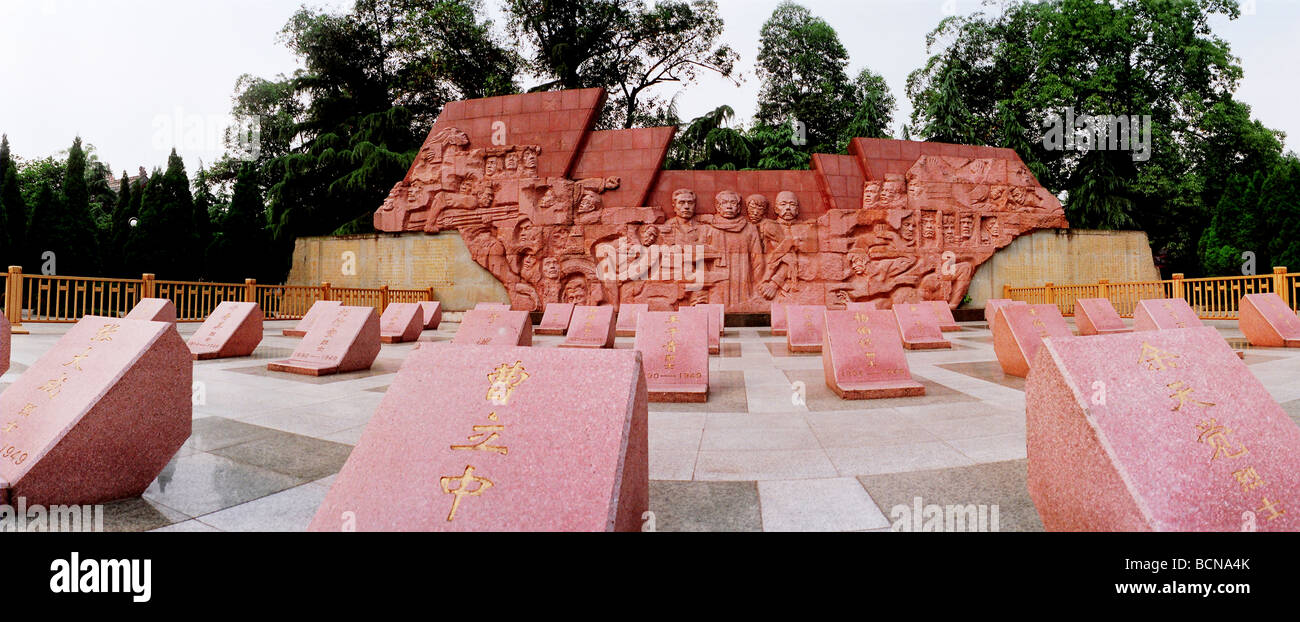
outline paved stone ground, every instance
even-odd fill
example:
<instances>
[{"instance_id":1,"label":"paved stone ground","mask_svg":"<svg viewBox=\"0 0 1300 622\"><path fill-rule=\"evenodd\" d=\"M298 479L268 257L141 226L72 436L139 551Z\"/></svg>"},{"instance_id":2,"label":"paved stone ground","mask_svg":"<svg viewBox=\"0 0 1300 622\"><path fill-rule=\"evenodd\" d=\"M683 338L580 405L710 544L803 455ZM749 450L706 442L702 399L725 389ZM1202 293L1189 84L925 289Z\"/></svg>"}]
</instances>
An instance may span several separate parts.
<instances>
[{"instance_id":1,"label":"paved stone ground","mask_svg":"<svg viewBox=\"0 0 1300 622\"><path fill-rule=\"evenodd\" d=\"M892 507L914 504L998 505L1001 531L1033 531L1043 529L1025 488L1024 381L1003 375L993 354L989 330L984 323L963 323L963 331L944 334L954 342L953 350L908 353L911 372L928 387L926 397L842 402L824 386L820 355L787 354L783 339L758 328L727 328L721 356L711 357L712 391L707 404L652 404L650 415L651 506L658 531L889 531ZM288 357L298 340L279 335L294 322L266 322L264 340L252 357L196 362L194 380L202 382L202 404L194 406L194 435L142 498L114 503L106 508L106 528L113 531L303 531L413 344L385 345L372 370L318 379L266 371L267 360ZM1248 348L1234 322L1211 322L1235 347L1247 349L1246 363L1293 419L1300 422L1300 350ZM48 349L70 325L27 324L32 334L13 337L13 369L0 379L1 390ZM447 321L439 331L425 331L424 340L448 340L458 327ZM538 336L536 347L555 347L563 338ZM182 323L179 331L188 338L199 325ZM633 338L618 338L617 348L632 348Z\"/></svg>"}]
</instances>

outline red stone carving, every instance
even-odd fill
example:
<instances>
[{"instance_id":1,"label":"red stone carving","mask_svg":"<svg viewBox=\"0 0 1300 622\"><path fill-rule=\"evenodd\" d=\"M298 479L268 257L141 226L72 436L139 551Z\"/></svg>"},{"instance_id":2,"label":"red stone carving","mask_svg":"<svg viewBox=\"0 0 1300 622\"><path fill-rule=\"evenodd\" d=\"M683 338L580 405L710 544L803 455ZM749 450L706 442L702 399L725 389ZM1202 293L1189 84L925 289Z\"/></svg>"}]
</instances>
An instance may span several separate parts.
<instances>
[{"instance_id":1,"label":"red stone carving","mask_svg":"<svg viewBox=\"0 0 1300 622\"><path fill-rule=\"evenodd\" d=\"M728 312L769 312L773 304L840 306L868 302L886 310L901 302L942 301L955 308L965 295L975 268L1018 236L1039 228L1068 226L1059 201L1042 187L1012 149L860 138L851 141L848 155L815 154L809 171L661 171L674 128L591 131L605 94L600 88L574 91L522 94L447 104L410 169L374 215L378 231L459 231L474 259L503 282L515 310L542 310L548 302L587 305L645 304L653 312L702 303L723 304Z\"/></svg>"}]
</instances>

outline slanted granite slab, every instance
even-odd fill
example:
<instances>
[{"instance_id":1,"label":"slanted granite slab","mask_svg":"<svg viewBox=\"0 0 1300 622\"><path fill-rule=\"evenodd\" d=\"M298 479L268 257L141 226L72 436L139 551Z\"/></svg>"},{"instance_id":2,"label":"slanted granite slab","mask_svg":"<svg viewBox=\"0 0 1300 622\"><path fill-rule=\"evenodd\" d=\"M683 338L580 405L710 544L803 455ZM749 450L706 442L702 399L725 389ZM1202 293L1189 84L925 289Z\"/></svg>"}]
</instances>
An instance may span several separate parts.
<instances>
[{"instance_id":1,"label":"slanted granite slab","mask_svg":"<svg viewBox=\"0 0 1300 622\"><path fill-rule=\"evenodd\" d=\"M0 376L8 371L11 363L11 338L12 340L11 326L7 319L2 315L0 315Z\"/></svg>"},{"instance_id":2,"label":"slanted granite slab","mask_svg":"<svg viewBox=\"0 0 1300 622\"><path fill-rule=\"evenodd\" d=\"M824 373L827 386L842 399L874 399L925 395L924 386L911 378L894 313L887 310L830 310L825 312L826 326L822 351Z\"/></svg>"},{"instance_id":3,"label":"slanted granite slab","mask_svg":"<svg viewBox=\"0 0 1300 622\"><path fill-rule=\"evenodd\" d=\"M1260 347L1300 347L1300 319L1284 300L1275 293L1247 294L1241 300L1239 306L1239 329L1252 345Z\"/></svg>"},{"instance_id":4,"label":"slanted granite slab","mask_svg":"<svg viewBox=\"0 0 1300 622\"><path fill-rule=\"evenodd\" d=\"M710 303L708 304L702 304L692 305L697 308L710 309L715 314L714 321L710 324L716 332L719 338L723 337L725 330L725 304Z\"/></svg>"},{"instance_id":5,"label":"slanted granite slab","mask_svg":"<svg viewBox=\"0 0 1300 622\"><path fill-rule=\"evenodd\" d=\"M997 312L1000 307L1012 304L1027 304L1022 301L1017 301L1009 299L988 299L984 311L985 320L991 327Z\"/></svg>"},{"instance_id":6,"label":"slanted granite slab","mask_svg":"<svg viewBox=\"0 0 1300 622\"><path fill-rule=\"evenodd\" d=\"M788 326L786 308L788 305L780 303L771 303L770 320L771 334L774 336L786 336Z\"/></svg>"},{"instance_id":7,"label":"slanted granite slab","mask_svg":"<svg viewBox=\"0 0 1300 622\"><path fill-rule=\"evenodd\" d=\"M263 338L263 314L257 303L243 302L221 302L191 337L187 343L194 360L201 360L247 356L251 355Z\"/></svg>"},{"instance_id":8,"label":"slanted granite slab","mask_svg":"<svg viewBox=\"0 0 1300 622\"><path fill-rule=\"evenodd\" d=\"M1027 488L1047 531L1299 531L1300 519L1300 431L1213 327L1096 336L1088 339L1050 339L1040 348L1026 387Z\"/></svg>"},{"instance_id":9,"label":"slanted granite slab","mask_svg":"<svg viewBox=\"0 0 1300 622\"><path fill-rule=\"evenodd\" d=\"M424 326L423 311L418 303L390 303L384 311L380 319L380 327L381 343L399 343L417 341L422 333Z\"/></svg>"},{"instance_id":10,"label":"slanted granite slab","mask_svg":"<svg viewBox=\"0 0 1300 622\"><path fill-rule=\"evenodd\" d=\"M952 344L943 337L939 322L930 305L919 303L893 304L893 310L902 338L904 348L913 350L926 349L940 349L951 348Z\"/></svg>"},{"instance_id":11,"label":"slanted granite slab","mask_svg":"<svg viewBox=\"0 0 1300 622\"><path fill-rule=\"evenodd\" d=\"M541 335L564 335L569 325L575 305L571 303L547 303L541 322L535 329L535 333Z\"/></svg>"},{"instance_id":12,"label":"slanted granite slab","mask_svg":"<svg viewBox=\"0 0 1300 622\"><path fill-rule=\"evenodd\" d=\"M1056 305L1048 304L1007 305L1000 308L992 327L995 354L1004 373L1011 376L1028 377L1030 370L1030 364L1045 338L1069 338L1073 335Z\"/></svg>"},{"instance_id":13,"label":"slanted granite slab","mask_svg":"<svg viewBox=\"0 0 1300 622\"><path fill-rule=\"evenodd\" d=\"M950 332L961 331L961 327L957 323L954 317L951 309L946 301L938 301L930 300L922 303L929 306L942 333L943 332Z\"/></svg>"},{"instance_id":14,"label":"slanted granite slab","mask_svg":"<svg viewBox=\"0 0 1300 622\"><path fill-rule=\"evenodd\" d=\"M410 353L312 521L310 531L640 531L648 504L647 388L638 351L625 350L497 347L473 347L431 342Z\"/></svg>"},{"instance_id":15,"label":"slanted granite slab","mask_svg":"<svg viewBox=\"0 0 1300 622\"><path fill-rule=\"evenodd\" d=\"M638 330L634 348L642 354L642 360L651 402L707 402L709 389L708 313L697 309L686 308L672 312L641 312L637 322Z\"/></svg>"},{"instance_id":16,"label":"slanted granite slab","mask_svg":"<svg viewBox=\"0 0 1300 622\"><path fill-rule=\"evenodd\" d=\"M615 325L614 308L610 306L575 306L566 337L560 347L597 348L613 348L615 341Z\"/></svg>"},{"instance_id":17,"label":"slanted granite slab","mask_svg":"<svg viewBox=\"0 0 1300 622\"><path fill-rule=\"evenodd\" d=\"M1133 332L1126 326L1109 299L1103 298L1085 298L1075 300L1074 311L1075 322L1080 336Z\"/></svg>"},{"instance_id":18,"label":"slanted granite slab","mask_svg":"<svg viewBox=\"0 0 1300 622\"><path fill-rule=\"evenodd\" d=\"M490 308L488 309L475 309L465 312L458 330L451 342L461 345L531 346L533 333L529 312L502 310Z\"/></svg>"},{"instance_id":19,"label":"slanted granite slab","mask_svg":"<svg viewBox=\"0 0 1300 622\"><path fill-rule=\"evenodd\" d=\"M874 310L883 310L881 301L874 300L870 301L858 302L848 302L845 306L845 310L855 311Z\"/></svg>"},{"instance_id":20,"label":"slanted granite slab","mask_svg":"<svg viewBox=\"0 0 1300 622\"><path fill-rule=\"evenodd\" d=\"M506 303L493 303L481 302L476 304L474 309L479 310L491 310L506 311L511 310L511 306Z\"/></svg>"},{"instance_id":21,"label":"slanted granite slab","mask_svg":"<svg viewBox=\"0 0 1300 622\"><path fill-rule=\"evenodd\" d=\"M177 321L176 308L170 299L154 298L142 298L123 319L166 322L175 325Z\"/></svg>"},{"instance_id":22,"label":"slanted granite slab","mask_svg":"<svg viewBox=\"0 0 1300 622\"><path fill-rule=\"evenodd\" d=\"M268 370L315 376L319 376L363 370L371 367L381 348L380 319L373 307L340 306L327 312L331 315L321 317L288 359L268 363Z\"/></svg>"},{"instance_id":23,"label":"slanted granite slab","mask_svg":"<svg viewBox=\"0 0 1300 622\"><path fill-rule=\"evenodd\" d=\"M636 336L638 318L640 313L645 312L649 310L648 304L641 304L625 303L620 305L618 312L616 327L616 336Z\"/></svg>"},{"instance_id":24,"label":"slanted granite slab","mask_svg":"<svg viewBox=\"0 0 1300 622\"><path fill-rule=\"evenodd\" d=\"M292 329L282 329L282 335L289 337L303 337L319 322L324 318L329 317L343 304L338 301L315 301L307 312Z\"/></svg>"},{"instance_id":25,"label":"slanted granite slab","mask_svg":"<svg viewBox=\"0 0 1300 622\"><path fill-rule=\"evenodd\" d=\"M28 505L61 505L94 504L140 496L191 435L192 356L170 323L85 316L0 395L0 481L8 483L10 499L25 498Z\"/></svg>"},{"instance_id":26,"label":"slanted granite slab","mask_svg":"<svg viewBox=\"0 0 1300 622\"><path fill-rule=\"evenodd\" d=\"M425 330L435 330L439 327L442 317L442 311L441 302L437 301L422 301L418 303L421 307Z\"/></svg>"},{"instance_id":27,"label":"slanted granite slab","mask_svg":"<svg viewBox=\"0 0 1300 622\"><path fill-rule=\"evenodd\" d=\"M1176 329L1198 327L1203 325L1196 313L1184 299L1179 298L1140 300L1134 310L1134 331L1142 331Z\"/></svg>"},{"instance_id":28,"label":"slanted granite slab","mask_svg":"<svg viewBox=\"0 0 1300 622\"><path fill-rule=\"evenodd\" d=\"M825 329L825 308L817 305L788 305L786 308L788 325L787 342L787 349L791 352L797 353L806 352L821 352Z\"/></svg>"}]
</instances>

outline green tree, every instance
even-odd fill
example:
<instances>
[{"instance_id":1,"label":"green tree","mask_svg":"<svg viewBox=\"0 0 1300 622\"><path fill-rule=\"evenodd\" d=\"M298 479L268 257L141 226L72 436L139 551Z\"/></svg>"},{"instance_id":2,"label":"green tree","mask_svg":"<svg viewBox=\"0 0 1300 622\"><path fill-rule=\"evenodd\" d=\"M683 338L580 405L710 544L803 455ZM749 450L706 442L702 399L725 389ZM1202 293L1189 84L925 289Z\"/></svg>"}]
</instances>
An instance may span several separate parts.
<instances>
[{"instance_id":1,"label":"green tree","mask_svg":"<svg viewBox=\"0 0 1300 622\"><path fill-rule=\"evenodd\" d=\"M203 253L195 253L196 238L194 227L194 205L183 161L174 149L169 156L167 169L160 175L155 175L144 191L135 233L129 239L127 256L140 268L164 278L187 280L197 278L197 256Z\"/></svg>"},{"instance_id":2,"label":"green tree","mask_svg":"<svg viewBox=\"0 0 1300 622\"><path fill-rule=\"evenodd\" d=\"M18 168L10 158L0 169L0 202L5 213L5 234L8 239L8 252L4 255L5 265L24 265L28 257L26 246L28 235L28 214L27 205L21 192Z\"/></svg>"},{"instance_id":3,"label":"green tree","mask_svg":"<svg viewBox=\"0 0 1300 622\"><path fill-rule=\"evenodd\" d=\"M893 121L893 114L896 109L896 101L883 77L867 69L863 69L854 81L853 85L857 106L853 116L840 137L839 151L846 152L849 141L856 137L875 138L892 138L889 127Z\"/></svg>"},{"instance_id":4,"label":"green tree","mask_svg":"<svg viewBox=\"0 0 1300 622\"><path fill-rule=\"evenodd\" d=\"M55 259L52 272L59 273L58 259L61 251L70 258L72 254L58 239L61 223L63 210L57 195L48 183L42 182L38 188L33 198L30 223L26 248L28 255L24 262L24 271L43 274L49 273L49 259ZM53 257L46 254L53 251Z\"/></svg>"},{"instance_id":5,"label":"green tree","mask_svg":"<svg viewBox=\"0 0 1300 622\"><path fill-rule=\"evenodd\" d=\"M508 0L506 7L510 14L511 29L530 47L529 69L551 79L533 90L570 89L596 87L608 88L611 97L599 123L604 128L675 124L677 120L669 100L655 93L666 84L690 85L703 71L736 81L735 64L739 55L721 40L724 27L715 0L665 0L648 7L639 0Z\"/></svg>"},{"instance_id":6,"label":"green tree","mask_svg":"<svg viewBox=\"0 0 1300 622\"><path fill-rule=\"evenodd\" d=\"M1284 266L1293 271L1300 270L1300 160L1293 154L1277 163L1261 187L1258 210L1265 227L1257 233L1257 238L1267 242L1267 255L1268 263L1262 264L1265 268L1275 266Z\"/></svg>"},{"instance_id":7,"label":"green tree","mask_svg":"<svg viewBox=\"0 0 1300 622\"><path fill-rule=\"evenodd\" d=\"M133 188L138 189L138 185L130 182L127 172L123 171L117 195L117 203L112 212L112 217L105 243L102 248L105 261L105 274L109 277L138 277L126 270L125 255L127 243L131 230L130 219L137 217L134 209Z\"/></svg>"},{"instance_id":8,"label":"green tree","mask_svg":"<svg viewBox=\"0 0 1300 622\"><path fill-rule=\"evenodd\" d=\"M87 159L81 138L77 136L68 152L68 157L64 173L61 208L53 218L52 237L43 240L46 249L56 252L58 270L60 274L80 276L95 276L103 273L97 237L98 223L91 213L89 188L87 182Z\"/></svg>"},{"instance_id":9,"label":"green tree","mask_svg":"<svg viewBox=\"0 0 1300 622\"><path fill-rule=\"evenodd\" d=\"M195 260L195 273L199 276L208 276L207 268L204 254L212 242L213 235L210 211L216 203L216 198L211 191L207 174L201 164L193 183L193 226L195 242L195 248L199 250Z\"/></svg>"},{"instance_id":10,"label":"green tree","mask_svg":"<svg viewBox=\"0 0 1300 622\"><path fill-rule=\"evenodd\" d=\"M265 279L275 275L275 266L269 266L265 260L265 249L269 240L264 202L261 195L255 168L250 164L243 167L235 182L229 208L218 222L218 229L208 250L209 271L215 280L233 282L247 278Z\"/></svg>"},{"instance_id":11,"label":"green tree","mask_svg":"<svg viewBox=\"0 0 1300 622\"><path fill-rule=\"evenodd\" d=\"M14 254L13 232L9 226L9 215L5 203L6 196L0 191L0 261L10 261ZM10 159L10 146L6 135L0 135L0 190L4 187Z\"/></svg>"},{"instance_id":12,"label":"green tree","mask_svg":"<svg viewBox=\"0 0 1300 622\"><path fill-rule=\"evenodd\" d=\"M858 108L858 94L847 74L848 54L834 29L822 19L814 16L805 8L788 0L779 4L760 32L760 49L757 59L757 73L762 82L756 118L761 124L774 127L799 122L806 128L806 152L838 152L840 143Z\"/></svg>"}]
</instances>

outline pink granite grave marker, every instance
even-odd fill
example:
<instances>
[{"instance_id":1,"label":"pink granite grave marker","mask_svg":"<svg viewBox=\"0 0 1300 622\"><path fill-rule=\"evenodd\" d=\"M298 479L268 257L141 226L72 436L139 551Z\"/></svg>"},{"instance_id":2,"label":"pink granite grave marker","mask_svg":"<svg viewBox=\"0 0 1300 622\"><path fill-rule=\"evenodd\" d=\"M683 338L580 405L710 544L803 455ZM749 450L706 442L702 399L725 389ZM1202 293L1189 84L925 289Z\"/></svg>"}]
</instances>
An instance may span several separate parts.
<instances>
[{"instance_id":1,"label":"pink granite grave marker","mask_svg":"<svg viewBox=\"0 0 1300 622\"><path fill-rule=\"evenodd\" d=\"M492 309L476 309L465 312L458 329L451 343L466 345L519 346L531 346L533 332L529 312Z\"/></svg>"},{"instance_id":2,"label":"pink granite grave marker","mask_svg":"<svg viewBox=\"0 0 1300 622\"><path fill-rule=\"evenodd\" d=\"M789 305L778 303L771 303L770 320L771 330L772 336L786 336L788 327L786 307Z\"/></svg>"},{"instance_id":3,"label":"pink granite grave marker","mask_svg":"<svg viewBox=\"0 0 1300 622\"><path fill-rule=\"evenodd\" d=\"M1035 354L1046 337L1067 338L1073 335L1056 305L1048 304L1007 305L1000 308L992 327L995 354L1004 373L1012 376L1027 377Z\"/></svg>"},{"instance_id":4,"label":"pink granite grave marker","mask_svg":"<svg viewBox=\"0 0 1300 622\"><path fill-rule=\"evenodd\" d=\"M338 301L315 301L307 312L292 329L282 329L282 335L289 337L303 337L319 322L324 318L329 316L340 307L342 303Z\"/></svg>"},{"instance_id":5,"label":"pink granite grave marker","mask_svg":"<svg viewBox=\"0 0 1300 622\"><path fill-rule=\"evenodd\" d=\"M708 330L708 313L687 307L678 311L666 312L642 311L637 322L638 330L634 348L642 353L642 360L651 402L707 402L709 374Z\"/></svg>"},{"instance_id":6,"label":"pink granite grave marker","mask_svg":"<svg viewBox=\"0 0 1300 622\"><path fill-rule=\"evenodd\" d=\"M616 336L635 336L637 333L637 322L640 313L648 311L648 304L643 304L624 303L619 306L616 327Z\"/></svg>"},{"instance_id":7,"label":"pink granite grave marker","mask_svg":"<svg viewBox=\"0 0 1300 622\"><path fill-rule=\"evenodd\" d=\"M475 309L478 310L491 310L506 311L511 310L510 305L505 303L495 303L481 302L476 304Z\"/></svg>"},{"instance_id":8,"label":"pink granite grave marker","mask_svg":"<svg viewBox=\"0 0 1300 622\"><path fill-rule=\"evenodd\" d=\"M984 311L985 320L991 327L998 309L1003 306L1014 304L1026 304L1025 302L1008 299L988 299Z\"/></svg>"},{"instance_id":9,"label":"pink granite grave marker","mask_svg":"<svg viewBox=\"0 0 1300 622\"><path fill-rule=\"evenodd\" d=\"M535 334L546 335L564 335L570 323L575 305L571 303L547 303L541 322L535 329Z\"/></svg>"},{"instance_id":10,"label":"pink granite grave marker","mask_svg":"<svg viewBox=\"0 0 1300 622\"><path fill-rule=\"evenodd\" d=\"M1085 298L1075 300L1074 312L1076 325L1080 336L1133 332L1124 323L1108 298Z\"/></svg>"},{"instance_id":11,"label":"pink granite grave marker","mask_svg":"<svg viewBox=\"0 0 1300 622\"><path fill-rule=\"evenodd\" d=\"M900 329L904 348L909 349L936 349L951 348L952 344L944 338L939 325L939 321L930 305L918 303L893 304L893 311Z\"/></svg>"},{"instance_id":12,"label":"pink granite grave marker","mask_svg":"<svg viewBox=\"0 0 1300 622\"><path fill-rule=\"evenodd\" d=\"M123 319L166 322L175 325L177 320L176 309L171 300L158 298L142 298Z\"/></svg>"},{"instance_id":13,"label":"pink granite grave marker","mask_svg":"<svg viewBox=\"0 0 1300 622\"><path fill-rule=\"evenodd\" d=\"M881 303L875 299L870 301L856 302L849 302L845 304L845 310L855 311L876 310L881 310L882 308Z\"/></svg>"},{"instance_id":14,"label":"pink granite grave marker","mask_svg":"<svg viewBox=\"0 0 1300 622\"><path fill-rule=\"evenodd\" d=\"M788 305L786 309L788 322L787 349L792 353L821 352L825 327L825 307L813 305Z\"/></svg>"},{"instance_id":15,"label":"pink granite grave marker","mask_svg":"<svg viewBox=\"0 0 1300 622\"><path fill-rule=\"evenodd\" d=\"M925 387L911 378L894 313L886 310L825 311L826 324L822 351L824 375L827 386L842 399L873 399L924 395Z\"/></svg>"},{"instance_id":16,"label":"pink granite grave marker","mask_svg":"<svg viewBox=\"0 0 1300 622\"><path fill-rule=\"evenodd\" d=\"M28 505L65 505L101 503L141 495L191 434L192 364L190 354L176 330L168 323L85 316L0 396L0 481L8 483L10 499L25 498Z\"/></svg>"},{"instance_id":17,"label":"pink granite grave marker","mask_svg":"<svg viewBox=\"0 0 1300 622\"><path fill-rule=\"evenodd\" d=\"M1196 313L1184 299L1179 298L1140 300L1134 310L1134 331L1141 331L1175 329L1197 327L1203 325Z\"/></svg>"},{"instance_id":18,"label":"pink granite grave marker","mask_svg":"<svg viewBox=\"0 0 1300 622\"><path fill-rule=\"evenodd\" d=\"M11 354L11 326L7 319L2 315L0 315L0 376L7 372L10 366Z\"/></svg>"},{"instance_id":19,"label":"pink granite grave marker","mask_svg":"<svg viewBox=\"0 0 1300 622\"><path fill-rule=\"evenodd\" d=\"M610 306L575 306L566 337L560 347L597 348L613 348L615 341L615 327L614 308Z\"/></svg>"},{"instance_id":20,"label":"pink granite grave marker","mask_svg":"<svg viewBox=\"0 0 1300 622\"><path fill-rule=\"evenodd\" d=\"M692 305L697 308L708 309L713 310L714 316L710 325L716 332L719 339L724 335L725 327L725 304L710 303L708 304L702 304Z\"/></svg>"},{"instance_id":21,"label":"pink granite grave marker","mask_svg":"<svg viewBox=\"0 0 1300 622\"><path fill-rule=\"evenodd\" d=\"M383 313L380 319L380 340L384 343L399 343L417 341L422 333L424 325L423 313L418 303L390 303Z\"/></svg>"},{"instance_id":22,"label":"pink granite grave marker","mask_svg":"<svg viewBox=\"0 0 1300 622\"><path fill-rule=\"evenodd\" d=\"M1274 293L1262 293L1260 294L1248 294L1241 299L1239 307L1239 329L1252 345L1262 347L1300 347L1300 319L1281 297Z\"/></svg>"},{"instance_id":23,"label":"pink granite grave marker","mask_svg":"<svg viewBox=\"0 0 1300 622\"><path fill-rule=\"evenodd\" d=\"M942 333L943 332L950 332L961 331L961 327L957 323L954 317L951 309L946 301L939 301L932 300L921 303L929 306Z\"/></svg>"},{"instance_id":24,"label":"pink granite grave marker","mask_svg":"<svg viewBox=\"0 0 1300 622\"><path fill-rule=\"evenodd\" d=\"M410 353L312 521L310 531L640 531L648 505L647 391L639 354L630 350L585 350L548 348L471 347L435 342Z\"/></svg>"},{"instance_id":25,"label":"pink granite grave marker","mask_svg":"<svg viewBox=\"0 0 1300 622\"><path fill-rule=\"evenodd\" d=\"M424 329L429 330L435 330L439 327L442 316L442 310L440 301L422 301L418 303L421 308L424 325Z\"/></svg>"},{"instance_id":26,"label":"pink granite grave marker","mask_svg":"<svg viewBox=\"0 0 1300 622\"><path fill-rule=\"evenodd\" d=\"M1212 326L1187 329L1097 336L1089 339L1051 339L1040 349L1026 386L1028 490L1048 531L1298 531L1300 521L1300 431Z\"/></svg>"},{"instance_id":27,"label":"pink granite grave marker","mask_svg":"<svg viewBox=\"0 0 1300 622\"><path fill-rule=\"evenodd\" d=\"M321 317L288 359L270 362L267 370L319 376L370 369L380 350L381 333L379 317L373 307L340 306Z\"/></svg>"},{"instance_id":28,"label":"pink granite grave marker","mask_svg":"<svg viewBox=\"0 0 1300 622\"><path fill-rule=\"evenodd\" d=\"M263 314L257 303L228 301L219 304L189 340L187 344L195 360L235 357L251 355L263 338Z\"/></svg>"}]
</instances>

